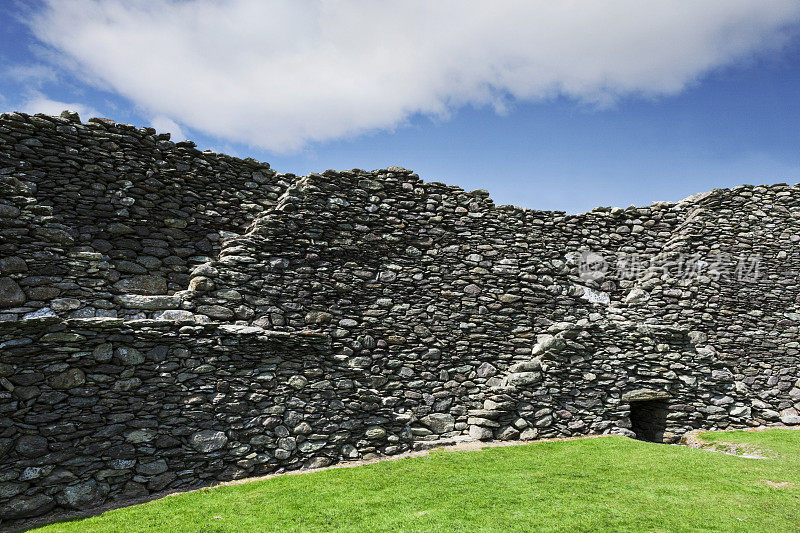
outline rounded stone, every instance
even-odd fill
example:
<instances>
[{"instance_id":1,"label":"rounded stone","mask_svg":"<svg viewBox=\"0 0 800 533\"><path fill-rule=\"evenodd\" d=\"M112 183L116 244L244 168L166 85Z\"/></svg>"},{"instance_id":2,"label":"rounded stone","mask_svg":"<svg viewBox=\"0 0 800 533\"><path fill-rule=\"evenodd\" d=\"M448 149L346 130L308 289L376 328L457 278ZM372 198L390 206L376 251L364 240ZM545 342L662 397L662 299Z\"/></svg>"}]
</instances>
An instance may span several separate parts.
<instances>
[{"instance_id":1,"label":"rounded stone","mask_svg":"<svg viewBox=\"0 0 800 533\"><path fill-rule=\"evenodd\" d=\"M370 426L365 432L365 437L370 440L377 440L382 439L387 436L387 432L384 428L377 426Z\"/></svg>"},{"instance_id":2,"label":"rounded stone","mask_svg":"<svg viewBox=\"0 0 800 533\"><path fill-rule=\"evenodd\" d=\"M24 435L17 440L16 447L17 452L25 457L32 458L39 457L46 454L48 451L48 442L46 438L38 435Z\"/></svg>"}]
</instances>

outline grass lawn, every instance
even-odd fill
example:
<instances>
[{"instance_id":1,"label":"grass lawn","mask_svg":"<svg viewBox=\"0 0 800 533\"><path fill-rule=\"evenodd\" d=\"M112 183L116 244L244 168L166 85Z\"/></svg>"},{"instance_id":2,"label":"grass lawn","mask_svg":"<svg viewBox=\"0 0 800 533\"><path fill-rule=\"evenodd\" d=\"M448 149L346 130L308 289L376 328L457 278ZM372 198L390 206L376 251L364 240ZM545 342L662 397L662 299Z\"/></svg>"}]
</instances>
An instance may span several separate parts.
<instances>
[{"instance_id":1,"label":"grass lawn","mask_svg":"<svg viewBox=\"0 0 800 533\"><path fill-rule=\"evenodd\" d=\"M723 432L703 435L704 440L751 443L768 452L770 459L754 459L677 446L647 443L620 437L609 437L487 449L476 452L433 452L429 456L268 479L263 481L196 491L108 512L91 518L51 525L38 531L254 531L467 531L762 531L769 532L800 531L800 431L774 429L761 432Z\"/></svg>"}]
</instances>

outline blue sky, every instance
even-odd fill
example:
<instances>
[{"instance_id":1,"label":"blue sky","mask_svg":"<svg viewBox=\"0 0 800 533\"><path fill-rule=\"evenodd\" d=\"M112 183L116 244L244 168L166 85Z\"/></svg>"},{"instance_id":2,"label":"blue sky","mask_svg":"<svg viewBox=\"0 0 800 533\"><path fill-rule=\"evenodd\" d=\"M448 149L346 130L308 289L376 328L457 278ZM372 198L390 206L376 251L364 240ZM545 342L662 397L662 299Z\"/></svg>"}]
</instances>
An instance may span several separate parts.
<instances>
[{"instance_id":1,"label":"blue sky","mask_svg":"<svg viewBox=\"0 0 800 533\"><path fill-rule=\"evenodd\" d=\"M276 170L301 174L328 169L375 168L398 165L416 170L424 180L489 190L497 203L578 212L600 205L645 205L655 200L676 200L708 189L750 183L798 182L800 174L800 11L794 0L734 1L692 14L688 3L653 20L618 1L623 20L606 32L579 0L563 11L502 5L488 14L479 2L457 2L446 13L430 12L423 21L403 11L382 12L349 0L334 8L315 2L167 2L76 1L70 11L64 2L22 2L0 1L0 110L55 113L63 107L78 108L84 120L96 114L129 123L173 131L206 148L269 162ZM359 18L361 38L343 42L326 27ZM388 18L406 29L397 34L365 30ZM497 16L504 27L491 32L491 16ZM526 22L516 34L510 25L515 18ZM283 22L244 25L246 20ZM538 33L533 20L548 22ZM198 18L186 17L187 6ZM212 31L220 41L206 39Z\"/></svg>"}]
</instances>

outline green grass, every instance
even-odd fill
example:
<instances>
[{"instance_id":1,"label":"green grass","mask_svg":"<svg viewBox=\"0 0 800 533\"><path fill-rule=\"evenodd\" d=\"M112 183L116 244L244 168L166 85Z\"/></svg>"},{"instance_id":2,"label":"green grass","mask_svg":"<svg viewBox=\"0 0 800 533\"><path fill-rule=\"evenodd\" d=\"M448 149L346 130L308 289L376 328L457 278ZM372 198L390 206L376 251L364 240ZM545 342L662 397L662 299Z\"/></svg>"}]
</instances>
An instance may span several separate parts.
<instances>
[{"instance_id":1,"label":"green grass","mask_svg":"<svg viewBox=\"0 0 800 533\"><path fill-rule=\"evenodd\" d=\"M762 432L726 432L703 435L708 440L753 444L772 454L770 459L751 459L684 447L646 443L619 437L611 437L487 449L477 452L433 452L429 456L291 476L282 476L258 482L208 489L168 497L145 504L112 511L91 518L51 525L40 531L308 531L564 531L800 531L800 431L774 429ZM775 487L766 481L790 484Z\"/></svg>"}]
</instances>

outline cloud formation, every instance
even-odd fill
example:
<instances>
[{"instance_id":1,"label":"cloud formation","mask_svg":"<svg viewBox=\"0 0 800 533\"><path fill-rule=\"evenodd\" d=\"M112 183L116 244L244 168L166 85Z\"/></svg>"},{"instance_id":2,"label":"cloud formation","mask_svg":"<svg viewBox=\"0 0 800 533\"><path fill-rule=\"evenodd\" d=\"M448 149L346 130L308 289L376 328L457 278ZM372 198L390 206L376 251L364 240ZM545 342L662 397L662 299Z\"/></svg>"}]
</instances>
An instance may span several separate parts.
<instances>
[{"instance_id":1,"label":"cloud formation","mask_svg":"<svg viewBox=\"0 0 800 533\"><path fill-rule=\"evenodd\" d=\"M489 105L500 111L513 103L563 96L584 102L605 104L626 95L674 95L711 70L783 43L787 26L800 20L800 3L795 0L673 0L668 2L572 0L435 0L374 1L370 0L74 0L70 2L46 0L45 7L29 20L34 35L64 56L64 64L76 65L82 78L117 92L152 114L222 138L277 151L294 151L308 143L351 136L373 130L393 128L417 114L445 117L463 105Z\"/></svg>"},{"instance_id":2,"label":"cloud formation","mask_svg":"<svg viewBox=\"0 0 800 533\"><path fill-rule=\"evenodd\" d=\"M21 111L33 114L38 113L42 113L50 115L58 115L65 110L69 110L77 112L83 120L93 117L101 117L104 115L91 107L80 103L74 102L71 103L53 100L38 91L32 91L23 104Z\"/></svg>"},{"instance_id":3,"label":"cloud formation","mask_svg":"<svg viewBox=\"0 0 800 533\"><path fill-rule=\"evenodd\" d=\"M151 118L151 126L160 132L169 132L173 141L187 140L187 137L180 126L173 120L165 116L162 115Z\"/></svg>"}]
</instances>

